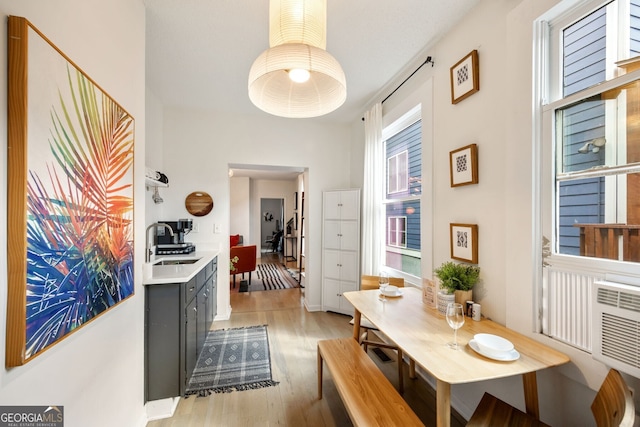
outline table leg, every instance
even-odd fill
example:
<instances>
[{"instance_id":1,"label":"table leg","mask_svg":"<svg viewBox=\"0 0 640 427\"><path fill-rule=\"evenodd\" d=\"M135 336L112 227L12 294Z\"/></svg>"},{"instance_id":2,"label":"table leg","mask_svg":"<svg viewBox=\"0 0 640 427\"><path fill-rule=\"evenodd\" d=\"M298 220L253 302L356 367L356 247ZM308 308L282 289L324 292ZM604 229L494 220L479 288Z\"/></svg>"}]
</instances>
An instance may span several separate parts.
<instances>
[{"instance_id":1,"label":"table leg","mask_svg":"<svg viewBox=\"0 0 640 427\"><path fill-rule=\"evenodd\" d=\"M317 352L317 363L318 379L317 377L318 385L317 383L318 391L318 399L322 399L323 390L322 386L323 376L323 358L319 347L318 345Z\"/></svg>"},{"instance_id":2,"label":"table leg","mask_svg":"<svg viewBox=\"0 0 640 427\"><path fill-rule=\"evenodd\" d=\"M445 382L438 379L436 385L436 406L437 416L436 423L437 427L450 427L451 412L450 399L451 385Z\"/></svg>"},{"instance_id":3,"label":"table leg","mask_svg":"<svg viewBox=\"0 0 640 427\"><path fill-rule=\"evenodd\" d=\"M353 337L359 344L360 342L360 331L361 315L360 311L356 310L355 309L354 318L354 326Z\"/></svg>"},{"instance_id":4,"label":"table leg","mask_svg":"<svg viewBox=\"0 0 640 427\"><path fill-rule=\"evenodd\" d=\"M536 371L532 372L522 374L523 381L525 402L526 412L531 415L538 419L539 419L539 407L537 386L537 382Z\"/></svg>"}]
</instances>

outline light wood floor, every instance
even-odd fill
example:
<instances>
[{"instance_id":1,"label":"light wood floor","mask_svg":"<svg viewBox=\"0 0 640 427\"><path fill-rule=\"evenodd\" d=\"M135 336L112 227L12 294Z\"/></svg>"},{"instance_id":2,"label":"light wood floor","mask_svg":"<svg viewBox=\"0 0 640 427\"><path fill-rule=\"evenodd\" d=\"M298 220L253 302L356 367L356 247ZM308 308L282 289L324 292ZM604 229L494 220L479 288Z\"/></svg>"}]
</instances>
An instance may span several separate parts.
<instances>
[{"instance_id":1,"label":"light wood floor","mask_svg":"<svg viewBox=\"0 0 640 427\"><path fill-rule=\"evenodd\" d=\"M330 372L325 370L322 401L317 399L317 361L316 344L318 340L351 336L352 328L349 324L350 317L329 312L309 312L303 307L304 288L231 294L232 315L228 321L216 321L211 328L216 329L267 324L269 336L273 379L281 383L277 386L256 390L216 394L206 397L192 397L181 399L173 417L149 422L146 427L247 426L348 426L352 425L332 381ZM404 397L426 425L435 425L435 399L432 389L422 379L412 380L406 376ZM395 362L382 362L370 349L370 355L387 376L393 384L397 386L397 372ZM455 414L452 417L452 427L464 425L464 421Z\"/></svg>"}]
</instances>

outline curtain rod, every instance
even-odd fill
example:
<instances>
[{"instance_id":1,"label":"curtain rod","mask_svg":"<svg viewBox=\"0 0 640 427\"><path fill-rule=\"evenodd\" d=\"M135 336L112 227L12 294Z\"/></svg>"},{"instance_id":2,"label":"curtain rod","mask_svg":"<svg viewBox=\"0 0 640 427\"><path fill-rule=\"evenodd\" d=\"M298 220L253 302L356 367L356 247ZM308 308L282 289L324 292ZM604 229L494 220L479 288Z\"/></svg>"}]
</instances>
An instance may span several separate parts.
<instances>
[{"instance_id":1,"label":"curtain rod","mask_svg":"<svg viewBox=\"0 0 640 427\"><path fill-rule=\"evenodd\" d=\"M428 63L431 63L432 67L436 64L432 61L432 57L428 56L425 61L404 80L387 96L381 101L381 105L383 103L395 93L401 87L417 72L425 65ZM364 119L366 118L362 117L362 121L366 120Z\"/></svg>"}]
</instances>

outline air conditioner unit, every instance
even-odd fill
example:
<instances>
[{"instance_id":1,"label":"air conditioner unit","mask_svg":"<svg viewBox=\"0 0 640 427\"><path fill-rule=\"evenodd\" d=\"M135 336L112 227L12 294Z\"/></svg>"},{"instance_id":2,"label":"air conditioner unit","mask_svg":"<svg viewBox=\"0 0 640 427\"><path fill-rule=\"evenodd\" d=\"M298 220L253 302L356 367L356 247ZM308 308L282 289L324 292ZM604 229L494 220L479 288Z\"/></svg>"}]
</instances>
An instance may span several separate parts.
<instances>
[{"instance_id":1,"label":"air conditioner unit","mask_svg":"<svg viewBox=\"0 0 640 427\"><path fill-rule=\"evenodd\" d=\"M636 377L640 377L640 287L623 283L606 280L604 281L595 281L593 288L593 341L592 357L612 367Z\"/></svg>"}]
</instances>

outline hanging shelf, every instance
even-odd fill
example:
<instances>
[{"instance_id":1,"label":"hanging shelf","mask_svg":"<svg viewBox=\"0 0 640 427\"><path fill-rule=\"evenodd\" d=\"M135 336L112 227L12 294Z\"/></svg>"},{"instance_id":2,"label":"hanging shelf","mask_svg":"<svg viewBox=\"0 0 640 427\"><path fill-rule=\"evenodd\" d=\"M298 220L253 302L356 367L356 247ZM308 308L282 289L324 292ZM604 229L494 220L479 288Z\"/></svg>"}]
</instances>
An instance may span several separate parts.
<instances>
[{"instance_id":1,"label":"hanging shelf","mask_svg":"<svg viewBox=\"0 0 640 427\"><path fill-rule=\"evenodd\" d=\"M164 183L160 181L153 180L147 177L145 177L145 180L146 186L151 187L165 188L169 186L168 183Z\"/></svg>"},{"instance_id":2,"label":"hanging shelf","mask_svg":"<svg viewBox=\"0 0 640 427\"><path fill-rule=\"evenodd\" d=\"M151 168L146 167L145 176L145 182L147 187L165 188L169 186L167 177L161 173ZM166 180L168 182L162 182ZM164 179L161 178L164 177Z\"/></svg>"}]
</instances>

